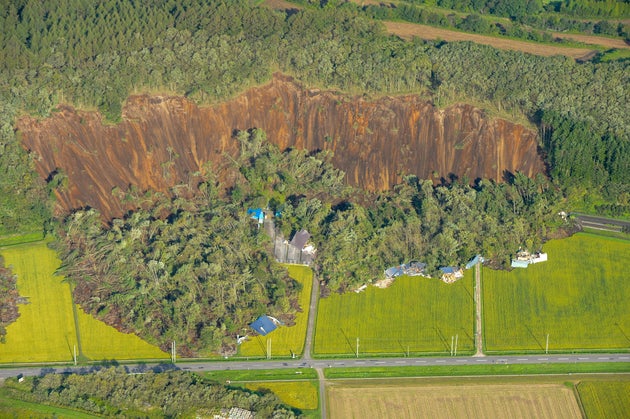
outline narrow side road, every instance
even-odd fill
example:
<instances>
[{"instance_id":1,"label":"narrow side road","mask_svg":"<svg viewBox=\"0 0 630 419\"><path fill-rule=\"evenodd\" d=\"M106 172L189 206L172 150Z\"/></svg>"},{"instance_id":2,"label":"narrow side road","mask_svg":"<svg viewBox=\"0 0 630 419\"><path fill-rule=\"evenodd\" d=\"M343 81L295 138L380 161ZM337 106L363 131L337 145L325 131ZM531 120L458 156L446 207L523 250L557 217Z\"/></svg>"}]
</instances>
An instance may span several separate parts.
<instances>
[{"instance_id":1,"label":"narrow side road","mask_svg":"<svg viewBox=\"0 0 630 419\"><path fill-rule=\"evenodd\" d=\"M477 263L475 266L474 297L475 315L475 346L476 352L474 356L479 357L484 356L483 351L482 309L481 286L481 264Z\"/></svg>"},{"instance_id":2,"label":"narrow side road","mask_svg":"<svg viewBox=\"0 0 630 419\"><path fill-rule=\"evenodd\" d=\"M307 331L305 341L303 357L304 360L311 360L312 349L316 318L317 318L317 308L319 296L319 282L317 279L315 274L313 274L313 280L312 289L309 308L308 314L308 318Z\"/></svg>"},{"instance_id":3,"label":"narrow side road","mask_svg":"<svg viewBox=\"0 0 630 419\"><path fill-rule=\"evenodd\" d=\"M322 368L316 368L317 373L319 381L319 393L320 415L320 419L327 419L327 413L326 408L327 404L326 397L326 387L324 374Z\"/></svg>"}]
</instances>

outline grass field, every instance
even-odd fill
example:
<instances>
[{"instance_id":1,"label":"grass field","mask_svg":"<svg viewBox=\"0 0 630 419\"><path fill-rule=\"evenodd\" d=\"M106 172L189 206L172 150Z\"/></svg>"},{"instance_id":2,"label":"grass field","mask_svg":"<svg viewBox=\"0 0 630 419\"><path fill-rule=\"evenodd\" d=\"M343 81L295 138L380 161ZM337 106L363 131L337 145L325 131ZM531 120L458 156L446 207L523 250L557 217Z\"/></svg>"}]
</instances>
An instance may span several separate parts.
<instances>
[{"instance_id":1,"label":"grass field","mask_svg":"<svg viewBox=\"0 0 630 419\"><path fill-rule=\"evenodd\" d=\"M270 390L278 396L283 403L302 410L315 410L319 408L318 389L318 385L317 381L285 381L281 382L265 382L247 383L245 387L252 390L258 391L264 389Z\"/></svg>"},{"instance_id":2,"label":"grass field","mask_svg":"<svg viewBox=\"0 0 630 419\"><path fill-rule=\"evenodd\" d=\"M472 352L474 348L473 337L473 324L472 271L468 271L464 279L449 285L437 280L418 277L399 277L390 288L384 289L369 287L362 293L333 294L319 301L318 315L314 343L314 352L318 355L327 355L334 354L352 356L356 355L356 343L359 338L359 355L393 354L397 355L427 353L449 354L453 337L458 335L458 353Z\"/></svg>"},{"instance_id":3,"label":"grass field","mask_svg":"<svg viewBox=\"0 0 630 419\"><path fill-rule=\"evenodd\" d=\"M547 335L549 333L549 351L592 349L624 350L630 348L630 305L626 297L630 294L630 282L628 278L627 263L630 258L630 245L627 241L586 234L578 234L570 238L548 242L544 247L549 256L549 261L509 272L483 269L484 325L485 346L487 351L545 351Z\"/></svg>"},{"instance_id":4,"label":"grass field","mask_svg":"<svg viewBox=\"0 0 630 419\"><path fill-rule=\"evenodd\" d=\"M266 356L267 344L267 340L271 339L271 356L290 357L292 352L299 355L303 352L308 320L308 311L312 287L313 274L311 269L305 266L293 265L287 265L290 276L302 284L303 287L299 299L299 305L303 311L296 314L295 325L288 327L280 327L270 334L264 337L257 335L252 331L254 336L240 346L239 355L244 356L261 357Z\"/></svg>"},{"instance_id":5,"label":"grass field","mask_svg":"<svg viewBox=\"0 0 630 419\"><path fill-rule=\"evenodd\" d=\"M409 418L448 418L473 417L502 418L572 418L581 417L581 411L572 389L562 384L515 384L511 383L491 384L441 384L437 385L416 383L366 384L338 382L330 383L327 393L330 418L367 418L371 417L404 419Z\"/></svg>"},{"instance_id":6,"label":"grass field","mask_svg":"<svg viewBox=\"0 0 630 419\"><path fill-rule=\"evenodd\" d=\"M74 410L46 405L32 402L28 402L13 398L7 389L0 388L0 417L7 418L15 418L44 419L54 418L75 419L80 419L97 418L102 416L91 415L87 413Z\"/></svg>"},{"instance_id":7,"label":"grass field","mask_svg":"<svg viewBox=\"0 0 630 419\"><path fill-rule=\"evenodd\" d=\"M48 248L45 241L31 244L0 249L6 264L13 266L13 271L18 277L17 285L20 295L28 298L28 304L19 305L20 316L17 321L7 327L6 344L0 344L0 363L23 362L35 362L72 361L74 348L76 344L82 360L111 360L168 358L167 354L143 341L136 336L123 334L77 309L77 323L74 317L70 286L64 282L62 277L53 275L60 263L54 252Z\"/></svg>"},{"instance_id":8,"label":"grass field","mask_svg":"<svg viewBox=\"0 0 630 419\"><path fill-rule=\"evenodd\" d=\"M249 370L233 370L209 371L201 374L206 378L214 380L218 382L235 381L274 381L285 380L310 379L316 379L318 378L315 370L310 368L303 368L301 369L273 369L259 370L255 369Z\"/></svg>"},{"instance_id":9,"label":"grass field","mask_svg":"<svg viewBox=\"0 0 630 419\"><path fill-rule=\"evenodd\" d=\"M577 386L578 392L587 418L592 419L613 419L617 418L621 419L630 418L630 378L624 380L610 381L582 381Z\"/></svg>"}]
</instances>

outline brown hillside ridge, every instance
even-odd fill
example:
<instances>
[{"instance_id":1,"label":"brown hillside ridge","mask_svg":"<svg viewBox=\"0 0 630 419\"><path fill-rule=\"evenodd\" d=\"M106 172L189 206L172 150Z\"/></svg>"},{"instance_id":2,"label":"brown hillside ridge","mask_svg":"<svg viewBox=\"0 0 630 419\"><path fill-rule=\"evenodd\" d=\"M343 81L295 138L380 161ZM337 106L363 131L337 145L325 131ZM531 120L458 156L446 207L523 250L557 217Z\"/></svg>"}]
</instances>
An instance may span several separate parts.
<instances>
[{"instance_id":1,"label":"brown hillside ridge","mask_svg":"<svg viewBox=\"0 0 630 419\"><path fill-rule=\"evenodd\" d=\"M164 192L173 185L187 181L209 161L222 179L230 181L230 155L235 156L239 148L233 132L255 127L263 129L270 140L282 149L291 148L334 151L334 165L345 171L350 184L372 190L385 190L400 181L400 174L415 174L422 178L438 179L453 174L473 180L480 177L502 180L505 171L519 171L531 177L545 170L537 150L537 133L523 126L499 119L487 119L482 110L466 104L457 105L441 110L413 95L367 100L361 97L348 97L332 92L304 88L287 76L275 75L270 83L249 90L232 100L210 107L200 107L185 98L143 95L130 97L124 107L122 122L116 126L104 124L99 113L79 111L63 105L47 119L21 118L17 125L24 147L37 154L36 169L46 179L58 169L68 176L68 187L57 194L62 210L89 206L99 209L106 218L121 215L122 208L111 192L115 186L126 191L129 185L136 185L139 190L153 189Z\"/></svg>"}]
</instances>

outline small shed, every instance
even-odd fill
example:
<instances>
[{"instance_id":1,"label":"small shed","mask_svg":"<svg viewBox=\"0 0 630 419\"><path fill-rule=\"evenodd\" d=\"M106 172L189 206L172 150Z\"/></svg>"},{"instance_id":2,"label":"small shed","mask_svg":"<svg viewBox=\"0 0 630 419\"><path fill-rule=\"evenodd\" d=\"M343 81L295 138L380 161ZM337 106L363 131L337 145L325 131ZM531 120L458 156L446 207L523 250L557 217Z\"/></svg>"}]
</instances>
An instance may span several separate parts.
<instances>
[{"instance_id":1,"label":"small shed","mask_svg":"<svg viewBox=\"0 0 630 419\"><path fill-rule=\"evenodd\" d=\"M527 268L530 262L522 260L512 259L511 266L513 268Z\"/></svg>"},{"instance_id":2,"label":"small shed","mask_svg":"<svg viewBox=\"0 0 630 419\"><path fill-rule=\"evenodd\" d=\"M263 315L258 318L253 322L249 326L261 335L264 336L270 333L275 330L277 326L274 322L269 316Z\"/></svg>"},{"instance_id":3,"label":"small shed","mask_svg":"<svg viewBox=\"0 0 630 419\"><path fill-rule=\"evenodd\" d=\"M470 269L474 266L479 263L483 263L484 262L484 258L480 255L476 255L474 258L469 261L466 265L466 269Z\"/></svg>"},{"instance_id":4,"label":"small shed","mask_svg":"<svg viewBox=\"0 0 630 419\"><path fill-rule=\"evenodd\" d=\"M291 245L301 250L303 249L311 236L308 232L309 231L303 229L299 231L295 234L290 242Z\"/></svg>"}]
</instances>

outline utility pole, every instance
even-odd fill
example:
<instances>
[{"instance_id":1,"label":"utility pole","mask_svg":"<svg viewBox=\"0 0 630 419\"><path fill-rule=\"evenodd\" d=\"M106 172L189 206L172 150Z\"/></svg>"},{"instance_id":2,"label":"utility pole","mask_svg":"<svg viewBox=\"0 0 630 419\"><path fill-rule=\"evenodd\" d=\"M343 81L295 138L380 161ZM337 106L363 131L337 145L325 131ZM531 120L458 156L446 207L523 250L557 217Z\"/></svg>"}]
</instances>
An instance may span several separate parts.
<instances>
[{"instance_id":1,"label":"utility pole","mask_svg":"<svg viewBox=\"0 0 630 419\"><path fill-rule=\"evenodd\" d=\"M545 354L548 354L549 340L549 332L546 337L546 343Z\"/></svg>"},{"instance_id":2,"label":"utility pole","mask_svg":"<svg viewBox=\"0 0 630 419\"><path fill-rule=\"evenodd\" d=\"M453 356L454 352L454 336L452 336L451 339L451 345L450 356Z\"/></svg>"},{"instance_id":3,"label":"utility pole","mask_svg":"<svg viewBox=\"0 0 630 419\"><path fill-rule=\"evenodd\" d=\"M457 356L457 352L458 340L458 333L455 337L455 343L454 352L454 356Z\"/></svg>"},{"instance_id":4,"label":"utility pole","mask_svg":"<svg viewBox=\"0 0 630 419\"><path fill-rule=\"evenodd\" d=\"M171 348L171 359L173 364L177 363L176 362L176 346L175 341L172 341Z\"/></svg>"},{"instance_id":5,"label":"utility pole","mask_svg":"<svg viewBox=\"0 0 630 419\"><path fill-rule=\"evenodd\" d=\"M268 338L267 341L267 359L271 359L271 338Z\"/></svg>"},{"instance_id":6,"label":"utility pole","mask_svg":"<svg viewBox=\"0 0 630 419\"><path fill-rule=\"evenodd\" d=\"M76 367L77 363L77 352L76 345L74 345L73 354L74 364Z\"/></svg>"},{"instance_id":7,"label":"utility pole","mask_svg":"<svg viewBox=\"0 0 630 419\"><path fill-rule=\"evenodd\" d=\"M359 337L357 337L356 342L356 358L360 357L359 356Z\"/></svg>"}]
</instances>

